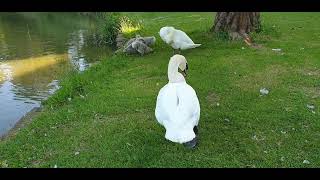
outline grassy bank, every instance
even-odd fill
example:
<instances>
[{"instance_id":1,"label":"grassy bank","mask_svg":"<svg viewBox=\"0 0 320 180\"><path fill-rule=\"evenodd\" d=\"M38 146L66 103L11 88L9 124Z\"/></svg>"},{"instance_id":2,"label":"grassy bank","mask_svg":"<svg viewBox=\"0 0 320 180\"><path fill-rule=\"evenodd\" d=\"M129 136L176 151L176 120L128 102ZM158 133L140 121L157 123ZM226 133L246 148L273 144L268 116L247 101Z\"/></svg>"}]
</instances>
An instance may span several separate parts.
<instances>
[{"instance_id":1,"label":"grassy bank","mask_svg":"<svg viewBox=\"0 0 320 180\"><path fill-rule=\"evenodd\" d=\"M247 48L243 42L230 42L212 35L208 31L212 24L212 13L131 13L129 17L141 19L144 27L140 34L146 36L155 35L157 39L154 53L142 57L119 55L103 59L101 63L92 67L81 75L70 75L62 82L62 89L47 101L42 114L17 133L0 142L0 166L17 167L88 167L316 167L320 165L319 147L320 129L319 107L320 103L320 32L319 13L262 13L263 31L253 37L264 47L260 49ZM195 42L204 44L199 48L183 52L189 63L189 75L187 81L197 92L201 108L201 117L199 126L200 140L198 148L194 150L187 150L181 145L168 142L164 137L164 129L155 122L154 111L157 93L167 82L167 63L172 54L171 48L162 42L158 34L159 28L166 25L171 25L188 33ZM264 87L271 91L267 96L260 96L259 90ZM315 104L314 113L307 108L307 104ZM271 48L281 48L283 52L273 52Z\"/></svg>"}]
</instances>

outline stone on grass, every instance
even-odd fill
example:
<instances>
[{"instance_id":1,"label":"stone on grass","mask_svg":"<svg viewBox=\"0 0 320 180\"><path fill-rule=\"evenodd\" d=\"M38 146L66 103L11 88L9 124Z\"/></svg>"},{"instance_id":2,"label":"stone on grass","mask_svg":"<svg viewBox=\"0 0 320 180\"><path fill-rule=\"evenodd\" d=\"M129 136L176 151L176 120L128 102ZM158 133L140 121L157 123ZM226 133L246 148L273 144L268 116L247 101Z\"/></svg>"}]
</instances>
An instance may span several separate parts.
<instances>
[{"instance_id":1,"label":"stone on grass","mask_svg":"<svg viewBox=\"0 0 320 180\"><path fill-rule=\"evenodd\" d=\"M307 160L305 160L304 159L303 164L309 164L311 163Z\"/></svg>"},{"instance_id":2,"label":"stone on grass","mask_svg":"<svg viewBox=\"0 0 320 180\"><path fill-rule=\"evenodd\" d=\"M269 92L270 91L265 88L261 88L263 89L260 89L260 93L263 95L267 95Z\"/></svg>"}]
</instances>

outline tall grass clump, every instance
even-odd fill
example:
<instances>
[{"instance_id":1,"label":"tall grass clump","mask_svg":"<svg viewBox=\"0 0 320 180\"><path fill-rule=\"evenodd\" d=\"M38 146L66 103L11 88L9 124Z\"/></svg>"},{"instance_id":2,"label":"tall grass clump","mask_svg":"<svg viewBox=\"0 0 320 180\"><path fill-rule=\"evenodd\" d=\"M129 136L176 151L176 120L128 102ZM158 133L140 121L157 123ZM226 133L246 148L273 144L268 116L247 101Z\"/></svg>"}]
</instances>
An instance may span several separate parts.
<instances>
[{"instance_id":1,"label":"tall grass clump","mask_svg":"<svg viewBox=\"0 0 320 180\"><path fill-rule=\"evenodd\" d=\"M120 18L119 30L119 34L120 33L124 35L124 37L129 38L133 36L134 36L134 34L138 32L142 29L142 25L138 22L134 22L127 17L128 16L124 16Z\"/></svg>"}]
</instances>

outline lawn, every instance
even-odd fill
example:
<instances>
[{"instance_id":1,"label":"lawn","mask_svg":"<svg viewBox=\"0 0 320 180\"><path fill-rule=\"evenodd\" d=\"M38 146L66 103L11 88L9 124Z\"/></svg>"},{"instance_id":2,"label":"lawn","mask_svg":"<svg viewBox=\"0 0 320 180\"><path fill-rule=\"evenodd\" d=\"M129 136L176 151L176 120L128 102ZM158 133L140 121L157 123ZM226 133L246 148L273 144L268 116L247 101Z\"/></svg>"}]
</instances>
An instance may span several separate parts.
<instances>
[{"instance_id":1,"label":"lawn","mask_svg":"<svg viewBox=\"0 0 320 180\"><path fill-rule=\"evenodd\" d=\"M100 63L93 66L84 73L68 75L62 82L62 88L46 102L42 112L30 122L26 122L23 128L0 142L0 167L94 167L320 167L320 144L320 68L320 13L262 13L263 32L253 35L255 41L264 47L260 49L249 48L241 41L232 42L214 35L208 31L213 23L213 13L193 13L124 13L134 19L142 20L143 28L140 35L147 36L156 36L157 40L153 53L145 56L128 56L120 54L102 59ZM172 49L161 40L158 34L159 29L167 24L183 30L197 43L203 44L198 48L182 52L188 62L189 68L187 81L196 91L200 102L201 114L199 125L199 146L193 150L186 149L182 145L169 142L164 138L165 130L156 121L154 114L157 95L161 87L167 83L167 67L169 59L173 54ZM266 88L270 91L268 95L260 96L260 88ZM306 105L315 105L315 110L309 109ZM281 52L272 51L273 48L281 48Z\"/></svg>"}]
</instances>

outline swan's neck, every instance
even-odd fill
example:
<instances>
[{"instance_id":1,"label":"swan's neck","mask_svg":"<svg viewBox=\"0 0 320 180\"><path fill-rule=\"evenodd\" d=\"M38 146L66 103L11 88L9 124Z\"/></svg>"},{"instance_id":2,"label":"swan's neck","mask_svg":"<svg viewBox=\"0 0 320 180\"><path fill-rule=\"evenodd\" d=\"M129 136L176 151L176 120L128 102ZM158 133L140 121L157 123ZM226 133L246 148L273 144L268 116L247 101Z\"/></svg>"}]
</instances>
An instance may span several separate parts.
<instances>
[{"instance_id":1,"label":"swan's neck","mask_svg":"<svg viewBox=\"0 0 320 180\"><path fill-rule=\"evenodd\" d=\"M169 83L174 83L185 82L185 80L184 76L180 73L179 74L178 69L180 62L169 62L168 71L168 75Z\"/></svg>"}]
</instances>

